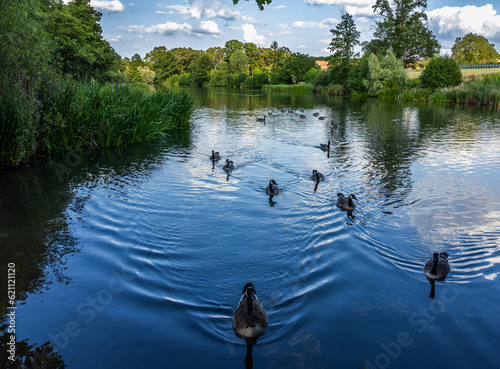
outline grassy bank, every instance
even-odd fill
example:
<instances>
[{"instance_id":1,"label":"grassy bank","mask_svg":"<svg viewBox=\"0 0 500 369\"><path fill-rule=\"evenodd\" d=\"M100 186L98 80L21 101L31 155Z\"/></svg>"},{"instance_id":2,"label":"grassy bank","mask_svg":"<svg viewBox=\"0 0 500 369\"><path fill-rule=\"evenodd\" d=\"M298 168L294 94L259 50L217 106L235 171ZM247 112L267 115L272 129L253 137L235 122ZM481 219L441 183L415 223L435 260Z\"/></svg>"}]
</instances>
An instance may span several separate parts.
<instances>
[{"instance_id":1,"label":"grassy bank","mask_svg":"<svg viewBox=\"0 0 500 369\"><path fill-rule=\"evenodd\" d=\"M53 153L69 152L127 145L145 141L165 135L169 129L187 124L194 108L194 102L189 94L184 92L155 92L145 85L133 84L120 85L89 83L61 82L45 86L34 99L27 101L15 89L9 90L7 96L2 94L0 122L2 129L1 166L10 167L29 162L30 157L37 155L47 156ZM28 107L22 105L30 103Z\"/></svg>"},{"instance_id":2,"label":"grassy bank","mask_svg":"<svg viewBox=\"0 0 500 369\"><path fill-rule=\"evenodd\" d=\"M477 68L473 69L461 69L462 75L465 81L478 78L479 77L483 77L487 75L500 74L500 68ZM406 71L409 79L416 79L419 77L423 70L418 70L415 69Z\"/></svg>"},{"instance_id":3,"label":"grassy bank","mask_svg":"<svg viewBox=\"0 0 500 369\"><path fill-rule=\"evenodd\" d=\"M313 92L313 87L310 85L305 84L287 85L281 84L283 85L264 85L262 88L263 91L281 92L302 93L308 93Z\"/></svg>"}]
</instances>

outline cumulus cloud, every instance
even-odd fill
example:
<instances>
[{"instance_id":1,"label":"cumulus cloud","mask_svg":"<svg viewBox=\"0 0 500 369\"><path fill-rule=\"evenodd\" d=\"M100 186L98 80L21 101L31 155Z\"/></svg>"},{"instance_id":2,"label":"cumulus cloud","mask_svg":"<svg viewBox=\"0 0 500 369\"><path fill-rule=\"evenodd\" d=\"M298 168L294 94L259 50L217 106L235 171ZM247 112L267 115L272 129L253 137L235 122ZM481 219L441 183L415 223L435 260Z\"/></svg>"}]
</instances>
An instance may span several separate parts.
<instances>
[{"instance_id":1,"label":"cumulus cloud","mask_svg":"<svg viewBox=\"0 0 500 369\"><path fill-rule=\"evenodd\" d=\"M257 45L265 45L267 42L265 37L261 35L258 35L257 32L252 24L244 24L243 23L242 28L244 34L243 35L245 42L251 42Z\"/></svg>"},{"instance_id":2,"label":"cumulus cloud","mask_svg":"<svg viewBox=\"0 0 500 369\"><path fill-rule=\"evenodd\" d=\"M204 16L210 18L222 18L228 21L244 21L250 23L258 23L258 21L251 17L244 16L239 12L233 9L226 4L218 0L191 0L185 5L164 5L164 9L170 9L174 11L178 14L183 15L187 18L192 18L199 19Z\"/></svg>"},{"instance_id":3,"label":"cumulus cloud","mask_svg":"<svg viewBox=\"0 0 500 369\"><path fill-rule=\"evenodd\" d=\"M153 25L147 27L143 25L132 25L119 28L131 32L166 35L170 36L175 35L185 35L190 36L194 35L199 37L206 35L217 37L222 33L219 29L217 24L213 21L203 21L199 24L193 26L187 23L166 22L164 23Z\"/></svg>"},{"instance_id":4,"label":"cumulus cloud","mask_svg":"<svg viewBox=\"0 0 500 369\"><path fill-rule=\"evenodd\" d=\"M106 11L111 13L116 12L120 12L124 10L124 5L118 0L113 0L109 1L103 0L91 0L91 1L90 5L94 8L100 10Z\"/></svg>"},{"instance_id":5,"label":"cumulus cloud","mask_svg":"<svg viewBox=\"0 0 500 369\"><path fill-rule=\"evenodd\" d=\"M219 29L217 24L213 21L203 21L198 25L193 27L192 32L193 30L193 33L202 35L203 34L214 36L218 36L222 33Z\"/></svg>"},{"instance_id":6,"label":"cumulus cloud","mask_svg":"<svg viewBox=\"0 0 500 369\"><path fill-rule=\"evenodd\" d=\"M123 36L118 35L114 36L108 35L103 35L103 37L106 41L111 42L117 42L121 41L122 37Z\"/></svg>"},{"instance_id":7,"label":"cumulus cloud","mask_svg":"<svg viewBox=\"0 0 500 369\"><path fill-rule=\"evenodd\" d=\"M320 22L314 22L296 21L292 23L293 28L330 28L334 25L338 24L339 22L340 21L334 18L328 18L326 19L325 19Z\"/></svg>"},{"instance_id":8,"label":"cumulus cloud","mask_svg":"<svg viewBox=\"0 0 500 369\"><path fill-rule=\"evenodd\" d=\"M430 27L441 35L462 36L468 33L476 33L486 37L496 36L500 31L500 17L490 3L480 7L474 5L470 5L462 7L445 7L427 12L430 22Z\"/></svg>"}]
</instances>

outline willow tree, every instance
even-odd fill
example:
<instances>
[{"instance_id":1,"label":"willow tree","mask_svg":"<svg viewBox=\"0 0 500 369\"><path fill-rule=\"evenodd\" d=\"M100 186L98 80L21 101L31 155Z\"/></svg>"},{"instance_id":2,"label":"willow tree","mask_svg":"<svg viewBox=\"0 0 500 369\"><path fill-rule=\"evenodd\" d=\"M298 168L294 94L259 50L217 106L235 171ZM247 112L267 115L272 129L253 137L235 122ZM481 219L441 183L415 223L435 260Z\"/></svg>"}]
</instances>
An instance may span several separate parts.
<instances>
[{"instance_id":1,"label":"willow tree","mask_svg":"<svg viewBox=\"0 0 500 369\"><path fill-rule=\"evenodd\" d=\"M440 52L440 45L435 36L427 27L427 16L425 12L427 5L427 0L376 0L376 4L372 7L375 14L381 17L380 21L376 23L376 27L373 41L363 43L363 51L378 54L385 54L387 49L392 49L397 59L402 59L406 67L412 66L419 60L423 58L429 58Z\"/></svg>"}]
</instances>

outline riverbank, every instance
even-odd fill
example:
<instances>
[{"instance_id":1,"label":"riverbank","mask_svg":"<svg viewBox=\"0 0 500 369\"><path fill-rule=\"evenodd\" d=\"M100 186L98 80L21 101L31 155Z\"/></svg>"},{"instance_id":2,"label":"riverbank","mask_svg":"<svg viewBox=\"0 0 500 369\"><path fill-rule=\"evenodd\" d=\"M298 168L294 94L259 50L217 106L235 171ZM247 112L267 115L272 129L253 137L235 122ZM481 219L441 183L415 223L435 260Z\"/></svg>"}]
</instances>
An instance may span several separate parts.
<instances>
[{"instance_id":1,"label":"riverbank","mask_svg":"<svg viewBox=\"0 0 500 369\"><path fill-rule=\"evenodd\" d=\"M0 160L2 167L16 167L23 163L27 164L33 156L49 156L56 153L73 152L128 145L146 141L166 135L169 129L186 125L194 109L194 102L188 92L156 92L147 85L139 84L112 84L61 82L45 87L27 108L18 91L14 87L3 94L1 100L3 113L1 118L3 127Z\"/></svg>"}]
</instances>

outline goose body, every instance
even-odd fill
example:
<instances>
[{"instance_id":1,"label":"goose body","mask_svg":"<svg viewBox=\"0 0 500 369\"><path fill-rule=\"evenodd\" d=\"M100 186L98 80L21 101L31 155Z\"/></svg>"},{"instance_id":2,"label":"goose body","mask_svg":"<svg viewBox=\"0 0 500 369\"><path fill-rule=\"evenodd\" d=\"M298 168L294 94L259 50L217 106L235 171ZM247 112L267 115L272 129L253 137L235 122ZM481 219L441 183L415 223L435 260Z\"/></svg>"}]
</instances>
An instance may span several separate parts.
<instances>
[{"instance_id":1,"label":"goose body","mask_svg":"<svg viewBox=\"0 0 500 369\"><path fill-rule=\"evenodd\" d=\"M307 117L303 114L301 114L300 117L301 118L303 119Z\"/></svg>"},{"instance_id":2,"label":"goose body","mask_svg":"<svg viewBox=\"0 0 500 369\"><path fill-rule=\"evenodd\" d=\"M440 253L434 253L432 259L428 260L424 267L424 272L427 278L433 280L443 280L450 271L450 267L447 258L449 255L445 251Z\"/></svg>"},{"instance_id":3,"label":"goose body","mask_svg":"<svg viewBox=\"0 0 500 369\"><path fill-rule=\"evenodd\" d=\"M252 283L247 283L243 289L243 293L236 309L233 315L233 327L237 335L242 338L255 338L260 336L265 333L268 325L268 317L266 312L259 300L258 300L255 289Z\"/></svg>"},{"instance_id":4,"label":"goose body","mask_svg":"<svg viewBox=\"0 0 500 369\"><path fill-rule=\"evenodd\" d=\"M274 179L270 180L269 185L265 190L267 195L275 195L279 193L279 189L278 185Z\"/></svg>"},{"instance_id":5,"label":"goose body","mask_svg":"<svg viewBox=\"0 0 500 369\"><path fill-rule=\"evenodd\" d=\"M315 112L314 114L313 112L313 116L318 116L319 114L319 112Z\"/></svg>"},{"instance_id":6,"label":"goose body","mask_svg":"<svg viewBox=\"0 0 500 369\"><path fill-rule=\"evenodd\" d=\"M330 141L329 139L327 144L320 144L320 148L325 151L329 150L330 148Z\"/></svg>"},{"instance_id":7,"label":"goose body","mask_svg":"<svg viewBox=\"0 0 500 369\"><path fill-rule=\"evenodd\" d=\"M215 161L217 161L221 159L220 154L219 156L219 152L214 152L214 150L212 150L212 155L210 155L210 160Z\"/></svg>"},{"instance_id":8,"label":"goose body","mask_svg":"<svg viewBox=\"0 0 500 369\"><path fill-rule=\"evenodd\" d=\"M353 200L354 199L358 200L357 199L355 195L351 194L347 197L346 197L341 193L337 193L338 198L337 205L339 207L348 210L352 210L355 208L355 204Z\"/></svg>"},{"instance_id":9,"label":"goose body","mask_svg":"<svg viewBox=\"0 0 500 369\"><path fill-rule=\"evenodd\" d=\"M264 122L265 124L266 116L261 117L263 118L257 117L256 116L256 121L260 122Z\"/></svg>"},{"instance_id":10,"label":"goose body","mask_svg":"<svg viewBox=\"0 0 500 369\"><path fill-rule=\"evenodd\" d=\"M323 116L318 117L319 120L323 120L326 118Z\"/></svg>"},{"instance_id":11,"label":"goose body","mask_svg":"<svg viewBox=\"0 0 500 369\"><path fill-rule=\"evenodd\" d=\"M311 179L312 179L317 182L322 181L325 179L322 173L319 173L315 168L312 172L312 174Z\"/></svg>"},{"instance_id":12,"label":"goose body","mask_svg":"<svg viewBox=\"0 0 500 369\"><path fill-rule=\"evenodd\" d=\"M223 165L223 169L227 171L229 170L233 170L234 169L234 165L232 160L226 159L226 162L224 166Z\"/></svg>"}]
</instances>

